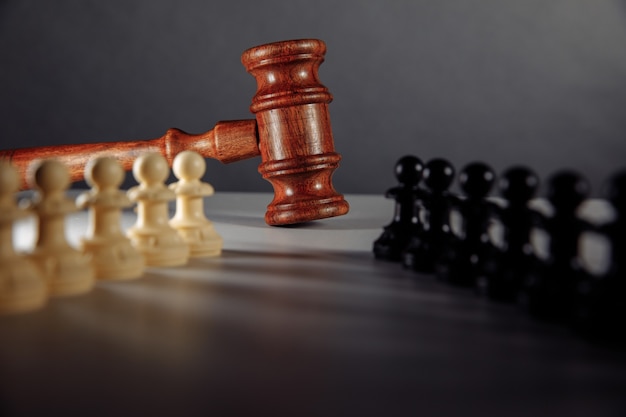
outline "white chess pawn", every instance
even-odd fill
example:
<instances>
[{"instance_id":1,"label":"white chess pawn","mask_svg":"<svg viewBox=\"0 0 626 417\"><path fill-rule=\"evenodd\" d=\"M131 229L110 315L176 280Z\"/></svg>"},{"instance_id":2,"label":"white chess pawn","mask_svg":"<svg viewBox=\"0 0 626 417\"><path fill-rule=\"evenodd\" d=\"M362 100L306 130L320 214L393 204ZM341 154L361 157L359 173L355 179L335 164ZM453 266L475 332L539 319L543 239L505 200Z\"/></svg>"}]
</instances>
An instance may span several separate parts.
<instances>
[{"instance_id":1,"label":"white chess pawn","mask_svg":"<svg viewBox=\"0 0 626 417\"><path fill-rule=\"evenodd\" d=\"M176 193L176 213L169 223L174 227L190 246L190 257L205 257L216 256L221 253L223 241L220 235L216 232L212 223L205 217L203 199L204 197L213 195L214 191L212 185L199 181L206 171L206 162L198 153L191 151L183 151L176 156L173 162L173 172L179 180L168 187Z\"/></svg>"},{"instance_id":2,"label":"white chess pawn","mask_svg":"<svg viewBox=\"0 0 626 417\"><path fill-rule=\"evenodd\" d=\"M55 296L77 295L89 291L94 286L95 271L91 262L91 256L83 253L70 246L65 236L65 219L67 215L78 210L74 202L65 196L65 192L70 183L69 170L60 162L56 160L44 160L37 165L32 180L38 191L32 203L32 207L39 218L37 244L31 256L43 271L47 281L50 295Z\"/></svg>"},{"instance_id":3,"label":"white chess pawn","mask_svg":"<svg viewBox=\"0 0 626 417\"><path fill-rule=\"evenodd\" d=\"M80 195L77 199L78 208L89 208L89 226L86 236L82 239L81 248L86 252L91 254L97 278L122 280L138 278L143 274L145 263L143 257L132 245L129 239L123 234L121 226L121 217L122 209L131 206L131 202L124 192L118 189L125 175L122 167L116 159L109 157L101 157L90 161L85 170L85 179L92 188L89 192Z\"/></svg>"},{"instance_id":4,"label":"white chess pawn","mask_svg":"<svg viewBox=\"0 0 626 417\"><path fill-rule=\"evenodd\" d=\"M147 266L174 266L186 264L189 257L189 246L175 230L169 224L168 202L175 199L175 193L165 186L164 181L168 178L170 170L164 157L157 153L147 153L138 157L133 164L133 175L140 185L132 188L127 192L131 201L137 202L137 220L135 224L127 233L133 244L145 258Z\"/></svg>"},{"instance_id":5,"label":"white chess pawn","mask_svg":"<svg viewBox=\"0 0 626 417\"><path fill-rule=\"evenodd\" d=\"M0 160L0 313L13 313L31 311L41 308L47 300L47 287L43 275L35 263L30 259L15 252L13 244L13 224L17 219L33 214L19 208L15 201L15 194L19 189L20 178L17 171L13 165L6 161Z\"/></svg>"}]
</instances>

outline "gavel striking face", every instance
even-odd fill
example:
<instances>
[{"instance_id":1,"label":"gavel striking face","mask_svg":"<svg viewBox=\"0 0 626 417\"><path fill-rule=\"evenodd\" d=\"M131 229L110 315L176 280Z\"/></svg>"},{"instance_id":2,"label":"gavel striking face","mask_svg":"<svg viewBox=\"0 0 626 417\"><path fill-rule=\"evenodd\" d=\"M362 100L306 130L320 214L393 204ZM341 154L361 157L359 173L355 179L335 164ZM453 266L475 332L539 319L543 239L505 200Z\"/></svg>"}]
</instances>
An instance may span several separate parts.
<instances>
[{"instance_id":1,"label":"gavel striking face","mask_svg":"<svg viewBox=\"0 0 626 417\"><path fill-rule=\"evenodd\" d=\"M349 207L343 196L335 191L332 182L332 175L341 157L334 149L328 109L332 96L318 78L318 70L327 48L321 40L304 39L263 45L244 51L241 62L256 79L258 88L250 109L256 116L256 120L246 120L219 122L211 131L193 136L178 129L171 129L162 137L154 140L51 146L0 151L0 158L11 159L22 175L22 184L26 184L25 178L28 165L35 159L56 158L68 166L74 181L83 179L85 165L90 159L103 155L116 157L127 170L131 169L134 159L144 152L157 151L164 155L170 164L177 153L187 149L196 151L206 158L214 158L226 163L246 159L260 154L262 159L258 172L274 186L275 198L268 206L265 219L269 225L285 225L342 215L348 212Z\"/></svg>"}]
</instances>

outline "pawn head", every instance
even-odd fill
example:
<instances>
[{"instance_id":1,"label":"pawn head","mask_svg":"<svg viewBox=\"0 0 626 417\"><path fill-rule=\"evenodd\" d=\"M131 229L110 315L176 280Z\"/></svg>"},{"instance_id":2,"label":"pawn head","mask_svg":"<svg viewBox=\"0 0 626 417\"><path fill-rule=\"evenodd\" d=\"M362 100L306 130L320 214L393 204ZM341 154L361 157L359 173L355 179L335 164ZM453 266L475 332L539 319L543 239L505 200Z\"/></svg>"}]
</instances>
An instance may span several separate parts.
<instances>
[{"instance_id":1,"label":"pawn head","mask_svg":"<svg viewBox=\"0 0 626 417\"><path fill-rule=\"evenodd\" d=\"M90 161L87 165L85 171L85 178L87 183L92 187L99 189L103 189L118 188L124 179L125 173L120 163L115 158L109 157L100 157Z\"/></svg>"},{"instance_id":2,"label":"pawn head","mask_svg":"<svg viewBox=\"0 0 626 417\"><path fill-rule=\"evenodd\" d=\"M459 174L459 184L463 192L470 198L483 198L487 196L492 188L495 181L496 177L492 169L486 164L479 162L475 162L467 165Z\"/></svg>"},{"instance_id":3,"label":"pawn head","mask_svg":"<svg viewBox=\"0 0 626 417\"><path fill-rule=\"evenodd\" d=\"M206 163L203 157L196 152L187 150L177 154L173 161L173 171L175 176L180 180L190 181L199 180L204 174L206 170Z\"/></svg>"},{"instance_id":4,"label":"pawn head","mask_svg":"<svg viewBox=\"0 0 626 417\"><path fill-rule=\"evenodd\" d=\"M434 192L442 192L448 189L454 180L455 172L454 168L451 163L443 159L437 158L429 161L425 166L423 173L423 180L428 189Z\"/></svg>"},{"instance_id":5,"label":"pawn head","mask_svg":"<svg viewBox=\"0 0 626 417\"><path fill-rule=\"evenodd\" d=\"M509 202L522 204L526 203L535 196L539 183L539 179L535 173L526 167L518 166L507 169L500 178L498 184L501 195Z\"/></svg>"},{"instance_id":6,"label":"pawn head","mask_svg":"<svg viewBox=\"0 0 626 417\"><path fill-rule=\"evenodd\" d=\"M133 163L133 176L140 184L151 185L163 184L169 175L170 171L166 158L158 153L152 152L140 155Z\"/></svg>"},{"instance_id":7,"label":"pawn head","mask_svg":"<svg viewBox=\"0 0 626 417\"><path fill-rule=\"evenodd\" d=\"M579 174L573 171L565 171L565 170L552 175L548 181L547 198L555 209L555 210L565 212L574 212L578 207L587 197L590 191L589 183Z\"/></svg>"},{"instance_id":8,"label":"pawn head","mask_svg":"<svg viewBox=\"0 0 626 417\"><path fill-rule=\"evenodd\" d=\"M18 172L16 168L9 162L4 160L0 160L0 196L5 195L11 195L18 191L20 187L20 177Z\"/></svg>"},{"instance_id":9,"label":"pawn head","mask_svg":"<svg viewBox=\"0 0 626 417\"><path fill-rule=\"evenodd\" d=\"M52 159L45 160L36 162L34 166L34 172L30 179L30 185L35 188L39 188L42 192L47 193L63 191L69 187L70 183L70 176L68 168L58 160Z\"/></svg>"},{"instance_id":10,"label":"pawn head","mask_svg":"<svg viewBox=\"0 0 626 417\"><path fill-rule=\"evenodd\" d=\"M399 183L407 185L417 185L421 179L424 166L420 159L410 154L399 159L395 166L395 175Z\"/></svg>"}]
</instances>

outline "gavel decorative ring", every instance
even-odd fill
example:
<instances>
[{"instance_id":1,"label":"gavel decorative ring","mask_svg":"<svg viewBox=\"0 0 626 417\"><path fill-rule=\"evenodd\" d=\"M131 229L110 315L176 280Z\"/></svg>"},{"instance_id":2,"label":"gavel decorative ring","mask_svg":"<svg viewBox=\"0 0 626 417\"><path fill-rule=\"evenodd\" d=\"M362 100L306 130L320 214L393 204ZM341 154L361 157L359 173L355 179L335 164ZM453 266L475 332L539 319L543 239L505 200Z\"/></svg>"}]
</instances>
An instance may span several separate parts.
<instances>
[{"instance_id":1,"label":"gavel decorative ring","mask_svg":"<svg viewBox=\"0 0 626 417\"><path fill-rule=\"evenodd\" d=\"M125 170L130 170L136 157L145 152L158 152L165 156L171 166L174 156L184 150L193 150L205 157L229 163L261 155L262 161L258 171L272 184L275 193L273 201L268 205L265 220L268 225L287 225L342 215L348 212L349 206L342 195L336 192L332 184L332 175L342 157L335 152L328 109L333 96L319 80L318 70L327 49L322 40L304 39L272 43L248 49L242 54L242 63L257 81L257 91L250 108L257 120L219 121L212 130L202 134L190 134L178 129L170 129L160 138L149 140L37 147L0 151L0 159L9 158L20 172L25 187L28 167L35 159L56 158L68 166L73 182L83 178L85 166L90 159L102 155L113 156L121 162Z\"/></svg>"}]
</instances>

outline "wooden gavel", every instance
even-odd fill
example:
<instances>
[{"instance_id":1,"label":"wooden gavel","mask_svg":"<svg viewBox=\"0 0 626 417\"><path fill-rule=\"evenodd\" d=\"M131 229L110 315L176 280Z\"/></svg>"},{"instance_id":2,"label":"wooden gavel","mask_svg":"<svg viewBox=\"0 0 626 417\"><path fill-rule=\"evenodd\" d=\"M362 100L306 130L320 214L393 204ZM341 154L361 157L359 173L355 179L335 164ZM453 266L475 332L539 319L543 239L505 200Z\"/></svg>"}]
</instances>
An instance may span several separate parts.
<instances>
[{"instance_id":1,"label":"wooden gavel","mask_svg":"<svg viewBox=\"0 0 626 417\"><path fill-rule=\"evenodd\" d=\"M332 175L342 157L335 152L328 110L332 96L318 78L318 70L327 48L322 40L304 39L262 45L246 50L242 56L242 63L257 81L257 91L250 108L257 120L219 121L212 130L202 134L189 134L177 129L169 129L164 136L151 140L37 147L0 151L0 158L9 158L20 172L25 187L28 167L35 159L56 158L68 166L73 181L82 180L84 173L84 167L90 159L103 155L112 156L118 159L126 170L130 170L136 157L145 152L160 152L171 163L176 154L184 150L193 150L205 157L228 163L261 155L262 161L258 170L272 185L275 192L273 201L268 205L265 220L270 225L285 225L342 215L348 212L349 206L341 194L337 193L332 184Z\"/></svg>"}]
</instances>

